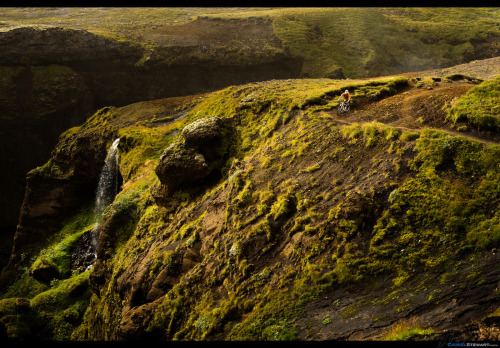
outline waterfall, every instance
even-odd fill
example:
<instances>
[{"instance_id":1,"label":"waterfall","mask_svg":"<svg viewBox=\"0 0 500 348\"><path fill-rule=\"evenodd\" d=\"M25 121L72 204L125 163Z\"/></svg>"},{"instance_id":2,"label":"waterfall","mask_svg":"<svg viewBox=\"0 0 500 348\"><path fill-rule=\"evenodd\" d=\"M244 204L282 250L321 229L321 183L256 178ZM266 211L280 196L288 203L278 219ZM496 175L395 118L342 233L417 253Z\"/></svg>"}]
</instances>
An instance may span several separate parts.
<instances>
[{"instance_id":1,"label":"waterfall","mask_svg":"<svg viewBox=\"0 0 500 348\"><path fill-rule=\"evenodd\" d=\"M108 151L102 171L101 171L97 187L94 211L94 226L88 235L84 236L80 246L73 252L73 257L77 261L73 263L78 267L82 267L86 270L91 268L97 257L97 248L101 226L103 218L103 213L107 206L112 203L120 188L120 177L118 161L118 153L119 137L112 144Z\"/></svg>"},{"instance_id":2,"label":"waterfall","mask_svg":"<svg viewBox=\"0 0 500 348\"><path fill-rule=\"evenodd\" d=\"M102 215L105 209L114 199L114 198L119 191L119 182L118 178L119 174L118 161L118 150L119 138L117 138L108 151L104 166L100 175L96 195L95 211L94 215L97 223L102 222Z\"/></svg>"}]
</instances>

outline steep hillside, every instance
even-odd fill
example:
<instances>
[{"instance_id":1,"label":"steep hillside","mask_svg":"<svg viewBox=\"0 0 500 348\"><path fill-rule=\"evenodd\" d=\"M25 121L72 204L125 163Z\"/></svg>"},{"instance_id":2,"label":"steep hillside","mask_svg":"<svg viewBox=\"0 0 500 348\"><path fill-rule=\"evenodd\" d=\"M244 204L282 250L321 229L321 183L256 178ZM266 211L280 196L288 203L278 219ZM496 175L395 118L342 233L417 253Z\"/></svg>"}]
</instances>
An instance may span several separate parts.
<instances>
[{"instance_id":1,"label":"steep hillside","mask_svg":"<svg viewBox=\"0 0 500 348\"><path fill-rule=\"evenodd\" d=\"M499 55L499 12L497 8L208 8L74 7L65 8L37 7L8 7L0 9L0 92L0 130L2 137L0 161L12 168L1 173L2 181L11 183L0 188L0 267L7 261L24 191L26 171L47 161L60 133L69 128L80 125L97 110L106 106L120 107L134 102L209 92L230 86L265 80L293 78L362 78L438 68Z\"/></svg>"},{"instance_id":2,"label":"steep hillside","mask_svg":"<svg viewBox=\"0 0 500 348\"><path fill-rule=\"evenodd\" d=\"M454 117L481 95L487 117L499 118L494 109L499 79L437 74L429 77L424 73L406 77L396 76L373 79L340 80L326 79L290 79L251 83L188 97L169 98L98 110L89 121L62 134L49 162L31 171L9 266L3 271L0 319L5 337L68 340L174 339L181 340L336 340L395 339L499 340L499 257L497 250L500 240L500 149L496 127L477 127L477 118ZM104 213L97 248L97 259L90 270L79 269L75 256L94 227L92 186L96 186L109 146L119 137L121 190ZM347 87L354 96L351 114L337 116L338 95Z\"/></svg>"}]
</instances>

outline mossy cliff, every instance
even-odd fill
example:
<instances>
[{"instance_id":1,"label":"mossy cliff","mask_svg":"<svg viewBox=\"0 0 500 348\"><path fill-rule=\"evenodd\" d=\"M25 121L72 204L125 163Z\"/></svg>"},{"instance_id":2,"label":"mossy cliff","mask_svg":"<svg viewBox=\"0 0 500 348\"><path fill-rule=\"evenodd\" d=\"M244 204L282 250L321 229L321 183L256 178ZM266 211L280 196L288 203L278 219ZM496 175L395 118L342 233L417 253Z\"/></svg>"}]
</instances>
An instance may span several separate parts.
<instances>
[{"instance_id":1,"label":"mossy cliff","mask_svg":"<svg viewBox=\"0 0 500 348\"><path fill-rule=\"evenodd\" d=\"M32 171L27 195L9 268L2 274L3 290L0 302L0 321L6 337L66 340L286 340L345 339L498 339L499 256L496 250L500 242L500 146L488 134L430 128L430 124L446 121L447 110L462 104L447 105L444 97L434 105L436 119L414 120L421 128L393 126L370 118L395 98L415 98L433 90L423 90L418 80L399 77L359 80L303 79L252 83L183 98L169 98L101 110L83 125L63 133L49 163ZM94 183L111 141L120 137L120 170L123 181L122 189L104 213L96 260L91 270L82 272L71 267L71 249L92 225L89 210L90 196L72 194ZM478 84L435 78L429 88L442 89L468 101L475 89L499 83L495 79ZM36 220L30 208L40 206L36 197L37 188L63 189L44 212L44 221ZM337 97L347 87L354 96L351 115L336 116ZM26 244L34 233L44 233L43 243Z\"/></svg>"},{"instance_id":2,"label":"mossy cliff","mask_svg":"<svg viewBox=\"0 0 500 348\"><path fill-rule=\"evenodd\" d=\"M12 234L18 221L18 212L23 198L26 173L35 166L40 166L50 158L50 152L57 143L58 135L68 128L80 125L98 109L107 106L121 106L140 101L205 92L236 84L254 81L297 76L299 60L290 58L274 46L268 49L265 44L257 56L237 53L238 61L234 61L234 54L224 60L209 55L199 54L201 43L189 48L184 46L162 49L162 59L151 57L150 49L129 41L97 35L84 30L50 27L29 26L0 31L0 89L2 96L0 103L0 123L2 152L0 162L12 165L12 170L1 172L1 181L13 183L2 187L0 205L0 235L6 235L4 244L10 250ZM4 266L4 257L0 257L0 265ZM268 23L268 32L273 33ZM220 50L228 50L224 45ZM258 27L258 23L250 25Z\"/></svg>"},{"instance_id":3,"label":"mossy cliff","mask_svg":"<svg viewBox=\"0 0 500 348\"><path fill-rule=\"evenodd\" d=\"M69 128L80 125L97 110L106 106L121 106L140 101L202 93L248 82L290 78L362 78L444 67L499 55L499 13L497 8L183 8L164 7L94 8L7 7L0 12L0 130L1 162L11 168L0 173L1 182L10 182L0 189L0 266L6 262L24 193L25 173L47 161L60 133Z\"/></svg>"}]
</instances>

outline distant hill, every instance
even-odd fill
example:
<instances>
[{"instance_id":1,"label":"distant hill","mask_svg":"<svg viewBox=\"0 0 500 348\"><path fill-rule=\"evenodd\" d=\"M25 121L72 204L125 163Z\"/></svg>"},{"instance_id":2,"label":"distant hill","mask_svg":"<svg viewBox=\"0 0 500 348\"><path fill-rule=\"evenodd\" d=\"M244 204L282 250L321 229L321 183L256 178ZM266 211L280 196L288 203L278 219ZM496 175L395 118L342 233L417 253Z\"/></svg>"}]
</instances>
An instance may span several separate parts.
<instances>
[{"instance_id":1,"label":"distant hill","mask_svg":"<svg viewBox=\"0 0 500 348\"><path fill-rule=\"evenodd\" d=\"M300 57L304 61L300 76L315 77L333 77L362 78L457 65L471 60L488 58L500 55L500 8L451 7L437 8L358 8L354 7L296 8L160 8L3 8L0 17L4 29L19 25L47 25L86 30L120 40L131 41L151 48L169 46L182 46L197 36L210 18L215 28L209 30L222 41L215 43L209 36L204 38L205 45L223 47L237 45L242 54L261 40L260 34L251 30L244 31L244 21L240 31L233 24L235 19L244 20L269 19L272 24L272 31L280 42L283 49L293 57ZM248 38L236 44L240 32L250 37L255 34L254 38ZM163 42L171 33L176 33L176 42ZM228 49L215 54L221 59L226 59Z\"/></svg>"}]
</instances>

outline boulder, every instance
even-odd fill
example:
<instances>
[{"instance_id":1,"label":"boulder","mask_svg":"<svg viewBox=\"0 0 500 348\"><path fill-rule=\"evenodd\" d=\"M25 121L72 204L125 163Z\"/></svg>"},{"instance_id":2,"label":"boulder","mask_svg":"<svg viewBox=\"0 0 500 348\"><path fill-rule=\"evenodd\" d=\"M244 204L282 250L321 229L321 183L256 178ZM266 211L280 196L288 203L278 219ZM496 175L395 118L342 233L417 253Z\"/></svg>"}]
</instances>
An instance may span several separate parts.
<instances>
[{"instance_id":1,"label":"boulder","mask_svg":"<svg viewBox=\"0 0 500 348\"><path fill-rule=\"evenodd\" d=\"M184 148L175 143L174 146L170 146L164 153L155 171L162 184L166 185L170 188L176 188L186 183L192 182L203 178L209 175L210 171L203 155L197 153L193 150Z\"/></svg>"},{"instance_id":2,"label":"boulder","mask_svg":"<svg viewBox=\"0 0 500 348\"><path fill-rule=\"evenodd\" d=\"M178 188L183 185L187 184L194 183L210 175L215 169L220 168L228 157L230 146L234 139L234 130L231 119L225 119L217 117L206 118L200 119L186 126L182 131L179 138L165 150L155 171L162 185L166 185L170 190Z\"/></svg>"},{"instance_id":3,"label":"boulder","mask_svg":"<svg viewBox=\"0 0 500 348\"><path fill-rule=\"evenodd\" d=\"M211 159L218 157L223 156L227 148L226 140L228 139L228 133L230 130L227 119L222 119L218 117L212 117L200 119L188 125L182 130L181 135L187 148L195 149Z\"/></svg>"}]
</instances>

